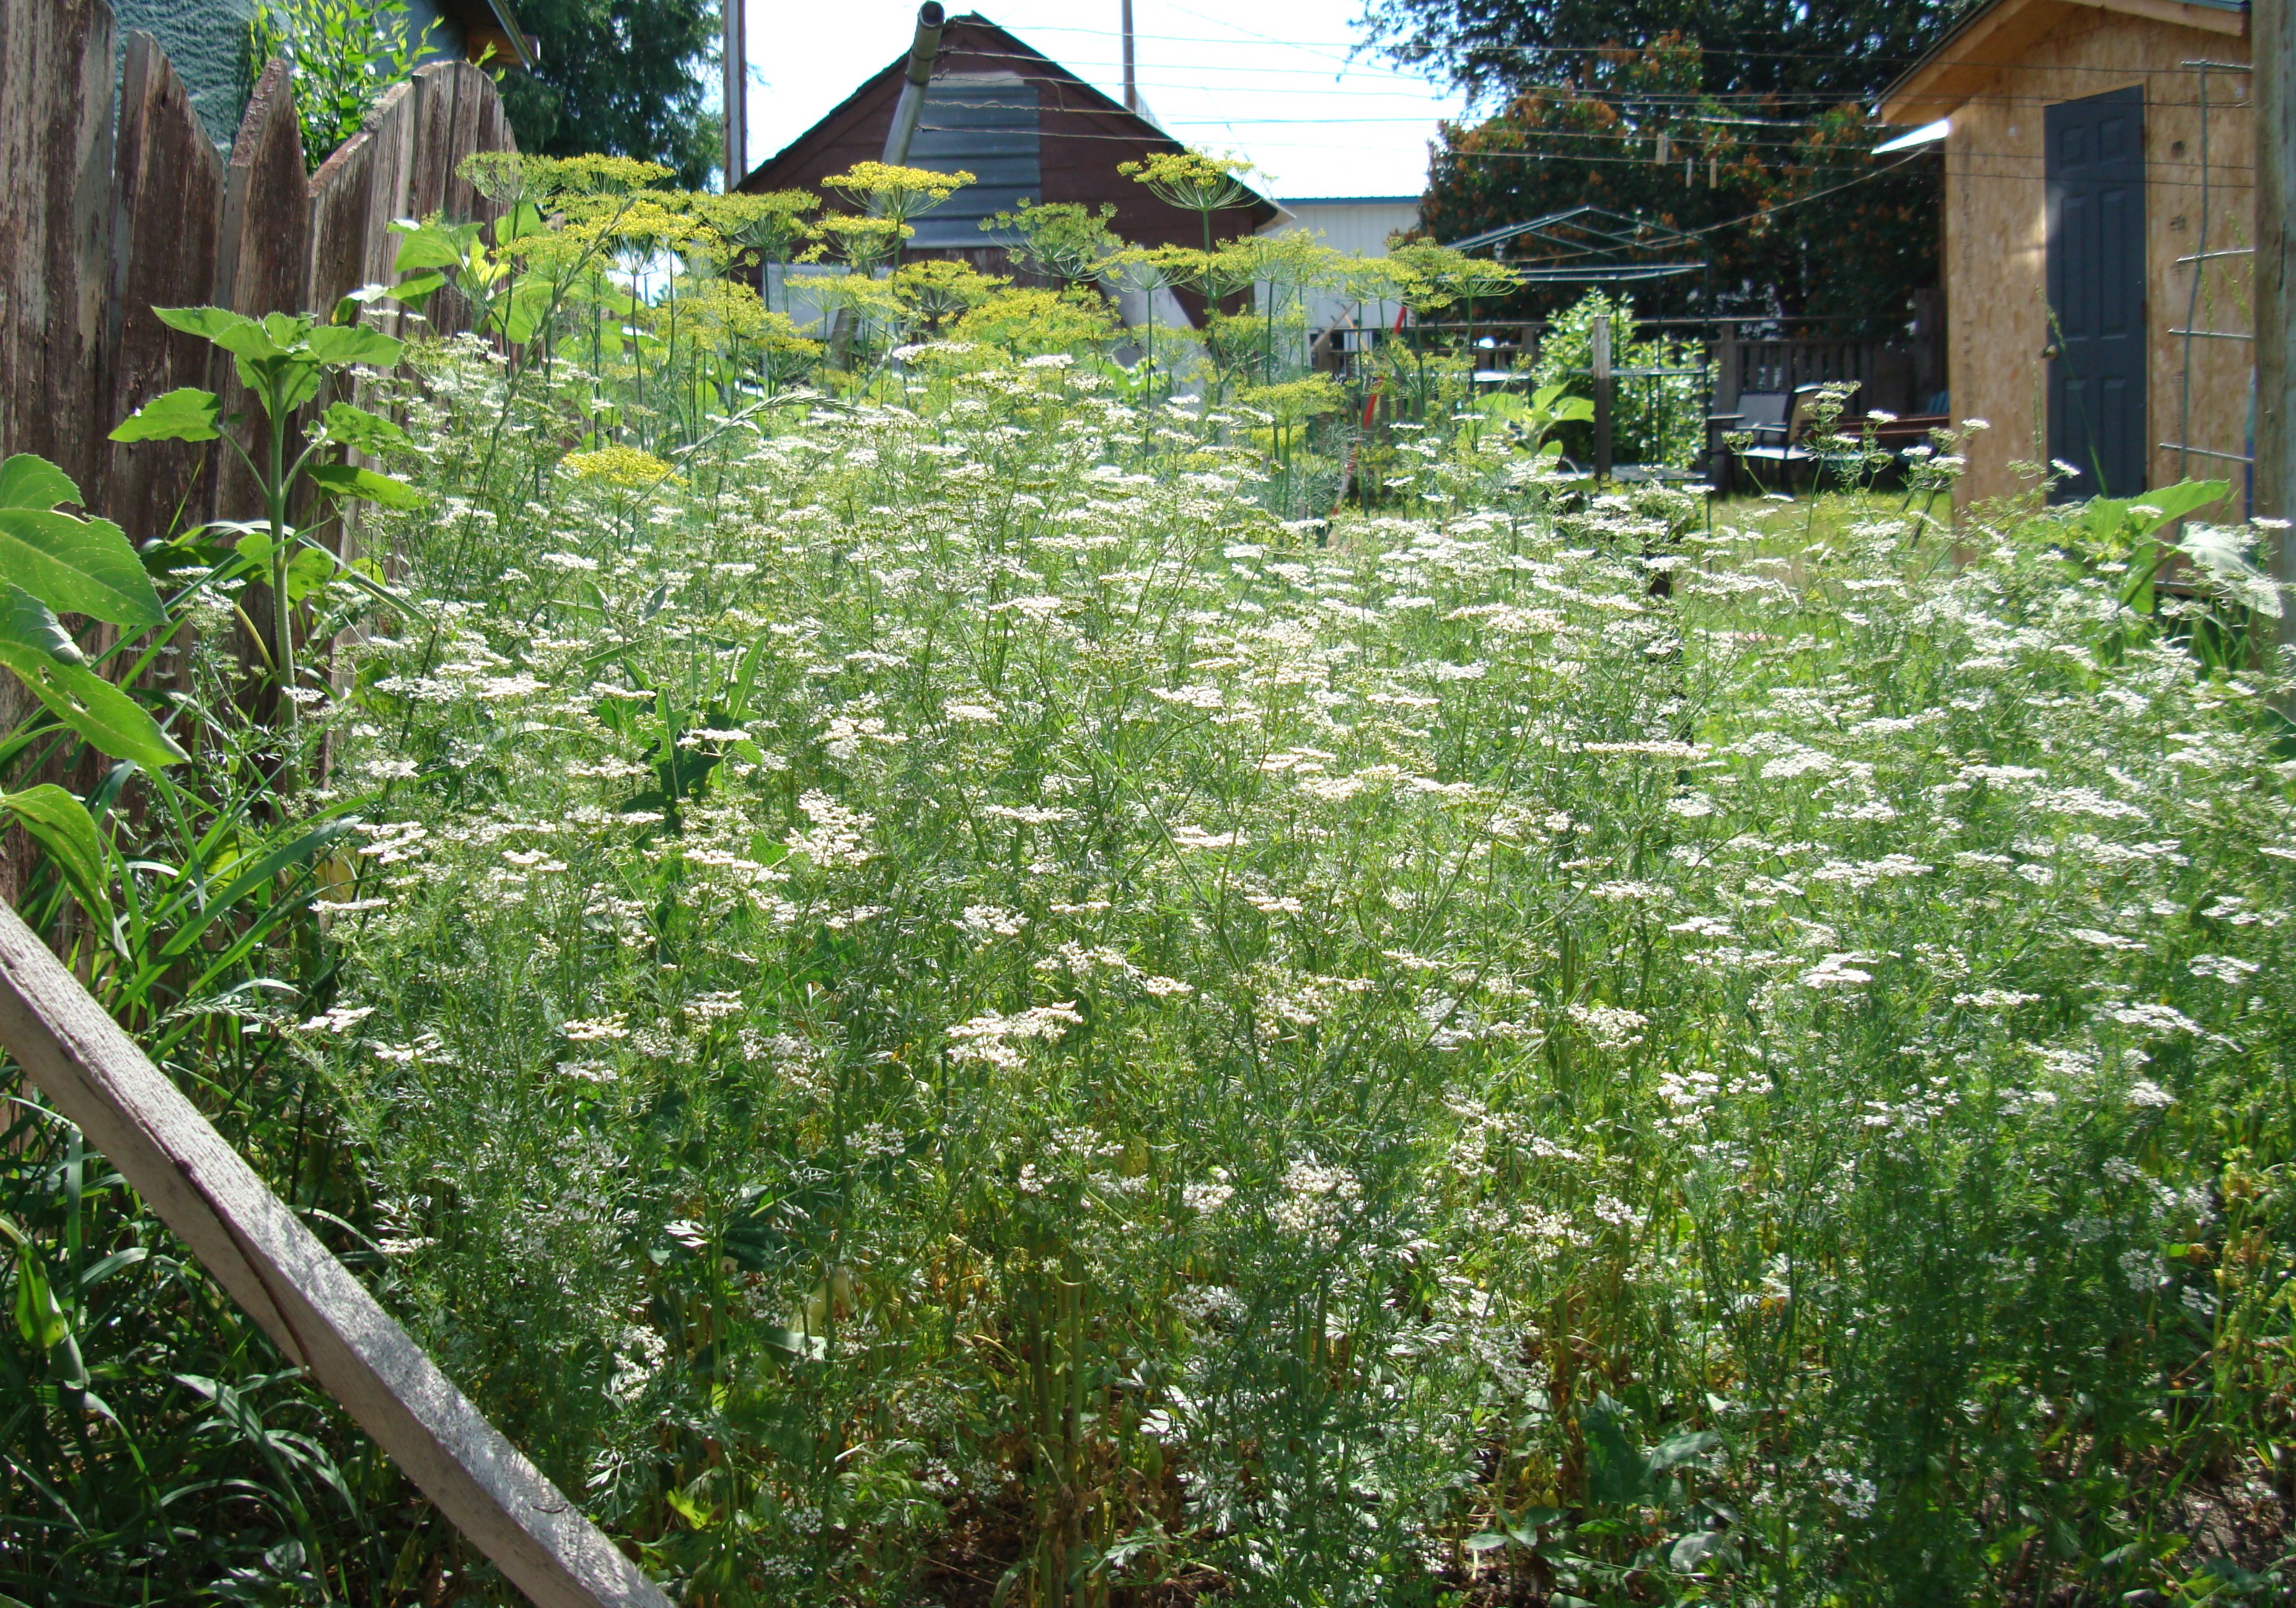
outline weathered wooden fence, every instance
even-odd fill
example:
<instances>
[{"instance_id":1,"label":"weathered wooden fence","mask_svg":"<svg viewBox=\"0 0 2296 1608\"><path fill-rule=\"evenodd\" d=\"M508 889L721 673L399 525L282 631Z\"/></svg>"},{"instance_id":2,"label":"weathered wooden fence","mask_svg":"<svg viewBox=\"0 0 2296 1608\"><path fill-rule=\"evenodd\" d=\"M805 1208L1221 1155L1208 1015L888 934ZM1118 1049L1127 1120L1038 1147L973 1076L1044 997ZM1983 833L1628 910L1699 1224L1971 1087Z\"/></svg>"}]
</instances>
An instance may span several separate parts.
<instances>
[{"instance_id":1,"label":"weathered wooden fence","mask_svg":"<svg viewBox=\"0 0 2296 1608\"><path fill-rule=\"evenodd\" d=\"M151 35L131 31L119 55L108 0L0 0L0 457L28 451L53 460L79 485L90 511L116 521L136 544L217 517L258 517L262 509L242 464L222 442L112 444L107 432L144 399L182 385L204 386L250 415L230 358L154 317L153 307L216 305L250 314L329 310L349 290L389 277L397 242L388 225L399 217L483 217L492 209L454 170L472 152L515 148L493 82L467 62L430 63L385 94L362 131L308 175L286 64L275 61L259 78L226 158L203 133L184 84ZM29 858L20 831L0 833L0 898L14 897ZM0 674L0 733L12 727L33 705L14 678ZM444 291L426 309L433 323L453 326L463 304ZM251 416L240 426L243 444L258 427Z\"/></svg>"},{"instance_id":2,"label":"weathered wooden fence","mask_svg":"<svg viewBox=\"0 0 2296 1608\"><path fill-rule=\"evenodd\" d=\"M469 62L434 62L388 93L363 130L308 177L287 67L275 62L258 81L226 161L201 129L184 85L151 36L131 32L116 85L114 23L106 0L8 0L0 11L0 453L36 452L63 467L99 511L139 541L209 517L247 515L248 485L221 469L234 461L219 444L115 446L104 438L111 426L157 390L200 383L232 398L236 382L229 360L153 318L152 306L217 304L246 313L327 310L348 291L390 275L392 219L441 210L457 219L484 216L488 206L454 170L472 152L513 148L493 82Z\"/></svg>"},{"instance_id":3,"label":"weathered wooden fence","mask_svg":"<svg viewBox=\"0 0 2296 1608\"><path fill-rule=\"evenodd\" d=\"M253 515L253 487L221 443L114 445L111 425L154 393L196 383L242 402L230 359L156 320L152 307L215 304L249 314L329 310L348 291L390 276L393 219L408 216L484 217L487 205L454 170L472 152L512 148L493 83L467 62L434 63L388 93L362 132L308 177L289 71L275 61L258 80L226 161L201 130L184 85L149 34L130 33L116 85L113 21L105 0L0 0L0 455L37 452L70 473L88 503L140 542L210 518ZM667 1608L668 1599L492 1426L9 910L25 858L20 835L0 854L0 1046L106 1156L289 1357L333 1395L453 1522L536 1603L555 1608ZM0 732L20 718L26 694L0 675ZM452 322L456 304L434 297L429 316Z\"/></svg>"}]
</instances>

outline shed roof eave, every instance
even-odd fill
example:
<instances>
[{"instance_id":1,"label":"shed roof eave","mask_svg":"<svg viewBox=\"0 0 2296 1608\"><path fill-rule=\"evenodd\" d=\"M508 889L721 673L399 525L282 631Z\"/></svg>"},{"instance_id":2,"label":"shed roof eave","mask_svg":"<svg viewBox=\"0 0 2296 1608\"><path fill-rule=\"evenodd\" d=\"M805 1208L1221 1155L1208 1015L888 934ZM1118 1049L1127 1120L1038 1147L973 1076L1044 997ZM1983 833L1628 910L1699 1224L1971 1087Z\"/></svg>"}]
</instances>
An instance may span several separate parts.
<instances>
[{"instance_id":1,"label":"shed roof eave","mask_svg":"<svg viewBox=\"0 0 2296 1608\"><path fill-rule=\"evenodd\" d=\"M537 53L536 37L523 31L510 0L442 0L440 10L462 26L466 38L476 47L493 46L498 59L520 70L532 70Z\"/></svg>"},{"instance_id":2,"label":"shed roof eave","mask_svg":"<svg viewBox=\"0 0 2296 1608\"><path fill-rule=\"evenodd\" d=\"M1993 0L1969 12L1876 99L1874 118L1884 124L1919 124L1947 117L1968 101L1994 71L2067 16L2084 10L2104 11L2237 37L2248 33L2248 0Z\"/></svg>"}]
</instances>

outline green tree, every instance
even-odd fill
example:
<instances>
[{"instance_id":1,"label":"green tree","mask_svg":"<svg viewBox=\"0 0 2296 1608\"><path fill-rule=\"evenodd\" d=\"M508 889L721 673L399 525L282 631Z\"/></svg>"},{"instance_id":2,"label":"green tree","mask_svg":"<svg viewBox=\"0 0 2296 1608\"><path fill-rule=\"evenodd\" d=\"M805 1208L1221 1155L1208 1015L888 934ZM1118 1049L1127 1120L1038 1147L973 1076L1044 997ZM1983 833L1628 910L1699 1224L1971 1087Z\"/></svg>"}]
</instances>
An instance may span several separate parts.
<instances>
[{"instance_id":1,"label":"green tree","mask_svg":"<svg viewBox=\"0 0 2296 1608\"><path fill-rule=\"evenodd\" d=\"M1549 58L1552 78L1520 89L1490 118L1446 126L1432 153L1423 226L1437 240L1449 241L1587 203L1697 235L1684 252L1709 265L1702 273L1652 283L1636 292L1646 313L1863 314L1894 322L1907 313L1912 291L1936 283L1940 179L1934 146L1898 159L1874 159L1871 149L1882 135L1855 101L1820 106L1813 99L1734 90L1714 80L1718 54L1678 36L1663 36L1643 45ZM1577 298L1583 285L1524 291L1509 305L1527 316L1554 312ZM1518 262L1536 258L1537 245L1527 241L1500 248Z\"/></svg>"},{"instance_id":2,"label":"green tree","mask_svg":"<svg viewBox=\"0 0 2296 1608\"><path fill-rule=\"evenodd\" d=\"M681 185L699 189L720 160L722 119L703 107L704 70L717 63L721 16L716 0L520 0L520 20L540 38L540 55L531 73L508 73L501 85L506 111L521 151L560 157L595 152L636 158L671 168Z\"/></svg>"},{"instance_id":3,"label":"green tree","mask_svg":"<svg viewBox=\"0 0 2296 1608\"><path fill-rule=\"evenodd\" d=\"M241 70L241 102L249 99L264 68L275 58L287 59L294 70L294 94L307 168L313 172L357 132L387 89L410 77L422 57L434 45L435 21L415 31L404 0L262 0L248 22Z\"/></svg>"},{"instance_id":4,"label":"green tree","mask_svg":"<svg viewBox=\"0 0 2296 1608\"><path fill-rule=\"evenodd\" d=\"M1670 37L1698 41L1707 89L1718 94L1767 97L1779 109L1807 111L1870 95L1890 81L1939 34L1957 7L1956 0L1366 0L1359 26L1374 48L1403 64L1431 70L1485 103L1506 100L1533 86L1564 81L1602 46L1643 47Z\"/></svg>"}]
</instances>

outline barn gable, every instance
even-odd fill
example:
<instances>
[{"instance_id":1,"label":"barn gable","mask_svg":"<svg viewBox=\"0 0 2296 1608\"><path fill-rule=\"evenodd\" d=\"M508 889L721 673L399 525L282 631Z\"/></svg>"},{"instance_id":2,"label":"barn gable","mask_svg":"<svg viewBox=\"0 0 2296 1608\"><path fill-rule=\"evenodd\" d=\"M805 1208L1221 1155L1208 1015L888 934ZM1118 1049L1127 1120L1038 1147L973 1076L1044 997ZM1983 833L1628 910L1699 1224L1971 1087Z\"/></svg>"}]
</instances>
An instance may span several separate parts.
<instances>
[{"instance_id":1,"label":"barn gable","mask_svg":"<svg viewBox=\"0 0 2296 1608\"><path fill-rule=\"evenodd\" d=\"M947 21L908 161L934 171L972 171L977 182L917 221L914 253L983 252L1002 243L1002 237L981 230L980 220L1023 201L1116 206L1113 227L1128 239L1144 244L1201 244L1199 216L1168 206L1117 171L1119 164L1184 147L1147 118L1132 111L1010 33L974 13ZM819 186L824 177L882 156L903 78L906 53L868 79L804 134L750 172L739 188L754 193ZM1215 216L1215 241L1247 234L1283 215L1275 203L1255 194L1250 203Z\"/></svg>"}]
</instances>

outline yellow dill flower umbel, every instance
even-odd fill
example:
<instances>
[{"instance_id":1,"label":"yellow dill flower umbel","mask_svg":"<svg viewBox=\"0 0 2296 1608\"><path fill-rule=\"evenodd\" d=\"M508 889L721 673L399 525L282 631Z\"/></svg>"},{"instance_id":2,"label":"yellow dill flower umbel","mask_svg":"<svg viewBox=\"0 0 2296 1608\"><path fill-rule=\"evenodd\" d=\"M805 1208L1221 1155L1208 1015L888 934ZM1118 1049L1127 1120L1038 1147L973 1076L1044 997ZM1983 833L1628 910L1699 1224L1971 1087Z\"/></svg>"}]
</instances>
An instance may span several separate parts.
<instances>
[{"instance_id":1,"label":"yellow dill flower umbel","mask_svg":"<svg viewBox=\"0 0 2296 1608\"><path fill-rule=\"evenodd\" d=\"M640 449L619 443L608 445L592 452L569 454L562 463L578 480L603 481L619 488L643 490L665 483L682 484L682 478L675 474L668 463Z\"/></svg>"}]
</instances>

